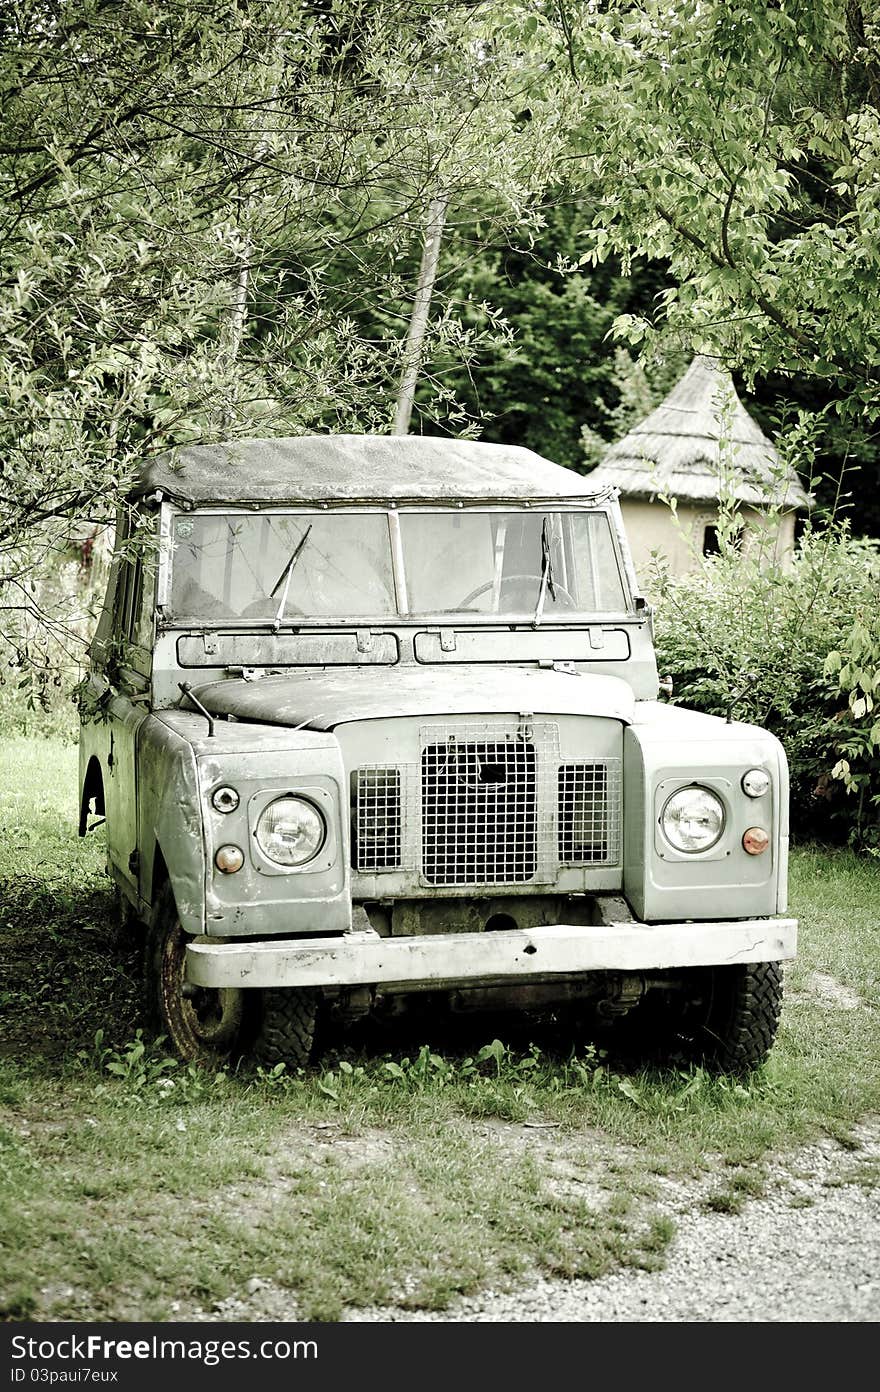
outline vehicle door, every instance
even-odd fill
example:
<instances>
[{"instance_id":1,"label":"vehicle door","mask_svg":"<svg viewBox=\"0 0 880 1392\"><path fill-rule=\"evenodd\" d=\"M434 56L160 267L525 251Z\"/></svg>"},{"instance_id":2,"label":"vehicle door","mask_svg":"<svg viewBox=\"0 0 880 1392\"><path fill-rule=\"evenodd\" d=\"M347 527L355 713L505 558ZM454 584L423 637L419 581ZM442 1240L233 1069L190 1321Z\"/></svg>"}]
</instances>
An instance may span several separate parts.
<instances>
[{"instance_id":1,"label":"vehicle door","mask_svg":"<svg viewBox=\"0 0 880 1392\"><path fill-rule=\"evenodd\" d=\"M115 597L113 626L114 644L105 672L110 686L108 774L105 787L108 857L118 876L137 891L139 870L138 841L138 789L137 748L138 732L149 711L151 688L153 623L155 593L155 566L148 555L137 554L129 543L129 552L121 558Z\"/></svg>"}]
</instances>

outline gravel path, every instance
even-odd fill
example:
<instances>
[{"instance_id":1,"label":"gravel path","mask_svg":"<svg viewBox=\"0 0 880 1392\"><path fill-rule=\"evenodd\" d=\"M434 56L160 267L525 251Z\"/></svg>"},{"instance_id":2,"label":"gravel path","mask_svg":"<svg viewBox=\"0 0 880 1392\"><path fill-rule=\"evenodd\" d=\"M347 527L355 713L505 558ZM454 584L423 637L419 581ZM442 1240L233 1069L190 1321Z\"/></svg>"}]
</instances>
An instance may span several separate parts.
<instances>
[{"instance_id":1,"label":"gravel path","mask_svg":"<svg viewBox=\"0 0 880 1392\"><path fill-rule=\"evenodd\" d=\"M664 1270L652 1273L627 1269L594 1281L538 1281L510 1293L484 1292L441 1313L407 1312L394 1308L350 1310L344 1318L349 1321L580 1322L700 1322L719 1321L832 1322L877 1321L880 1308L880 1119L856 1129L856 1151L830 1139L794 1152L769 1166L766 1197L748 1199L739 1214L694 1211L706 1188L669 1184L660 1205L677 1223Z\"/></svg>"},{"instance_id":2,"label":"gravel path","mask_svg":"<svg viewBox=\"0 0 880 1392\"><path fill-rule=\"evenodd\" d=\"M686 1181L655 1176L657 1194L649 1202L650 1213L668 1215L676 1229L662 1271L623 1269L598 1280L552 1280L537 1276L509 1291L486 1291L458 1301L442 1312L414 1311L395 1306L347 1309L343 1322L871 1322L880 1319L880 1116L856 1126L848 1145L829 1138L769 1159L763 1167L766 1179L762 1196L746 1198L739 1213L713 1211L706 1202L725 1193L729 1177L717 1170ZM255 1276L212 1309L174 1309L177 1319L294 1322L301 1318L290 1291ZM551 1185L556 1161L565 1161L565 1142L546 1133L506 1126L506 1143L535 1144ZM344 1145L353 1159L390 1162L379 1137L369 1135L332 1141L322 1128L323 1144Z\"/></svg>"}]
</instances>

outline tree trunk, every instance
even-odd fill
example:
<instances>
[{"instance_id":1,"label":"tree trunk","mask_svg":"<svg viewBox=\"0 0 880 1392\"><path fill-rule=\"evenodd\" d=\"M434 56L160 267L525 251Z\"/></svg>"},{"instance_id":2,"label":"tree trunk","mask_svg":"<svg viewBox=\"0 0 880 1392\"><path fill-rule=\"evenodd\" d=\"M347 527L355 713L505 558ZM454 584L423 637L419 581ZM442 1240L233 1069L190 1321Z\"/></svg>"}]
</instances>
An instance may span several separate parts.
<instances>
[{"instance_id":1,"label":"tree trunk","mask_svg":"<svg viewBox=\"0 0 880 1392\"><path fill-rule=\"evenodd\" d=\"M404 362L396 407L393 434L406 435L409 429L415 390L422 359L422 350L439 258L440 245L448 201L445 195L439 195L431 200L428 212L420 270L407 338Z\"/></svg>"}]
</instances>

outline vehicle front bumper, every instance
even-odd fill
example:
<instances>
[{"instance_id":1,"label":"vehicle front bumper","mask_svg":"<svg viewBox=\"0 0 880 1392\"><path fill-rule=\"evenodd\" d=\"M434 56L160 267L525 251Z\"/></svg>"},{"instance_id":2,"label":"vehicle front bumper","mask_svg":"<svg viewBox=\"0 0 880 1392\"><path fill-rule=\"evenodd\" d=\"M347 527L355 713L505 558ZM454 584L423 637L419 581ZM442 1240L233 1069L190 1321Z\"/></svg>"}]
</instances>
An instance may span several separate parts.
<instances>
[{"instance_id":1,"label":"vehicle front bumper","mask_svg":"<svg viewBox=\"0 0 880 1392\"><path fill-rule=\"evenodd\" d=\"M201 987L331 987L361 985L411 985L415 989L465 982L491 983L602 971L630 972L791 959L797 954L797 920L785 918L649 924L628 921L591 926L561 924L481 933L384 937L370 930L323 938L238 942L192 941L187 948L186 979Z\"/></svg>"}]
</instances>

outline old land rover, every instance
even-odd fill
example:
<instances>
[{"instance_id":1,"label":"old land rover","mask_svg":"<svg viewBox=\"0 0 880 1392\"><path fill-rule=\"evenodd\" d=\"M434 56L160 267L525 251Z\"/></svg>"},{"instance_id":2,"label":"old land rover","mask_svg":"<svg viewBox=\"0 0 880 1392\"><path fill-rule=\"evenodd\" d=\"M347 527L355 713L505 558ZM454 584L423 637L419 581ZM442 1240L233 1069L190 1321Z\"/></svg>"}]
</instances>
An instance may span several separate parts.
<instances>
[{"instance_id":1,"label":"old land rover","mask_svg":"<svg viewBox=\"0 0 880 1392\"><path fill-rule=\"evenodd\" d=\"M128 914L146 928L147 987L161 1029L183 1059L219 1062L238 1052L296 1067L309 1060L322 1011L344 1019L437 1003L452 1010L546 1008L586 1024L636 1017L649 1025L666 1056L742 1073L765 1059L778 1027L783 961L796 953L796 923L786 914L788 769L780 743L763 729L682 709L660 698L649 607L639 594L614 494L526 449L453 440L339 435L186 447L147 464L121 516L105 605L92 646L81 734L81 832L105 817L109 869Z\"/></svg>"}]
</instances>

